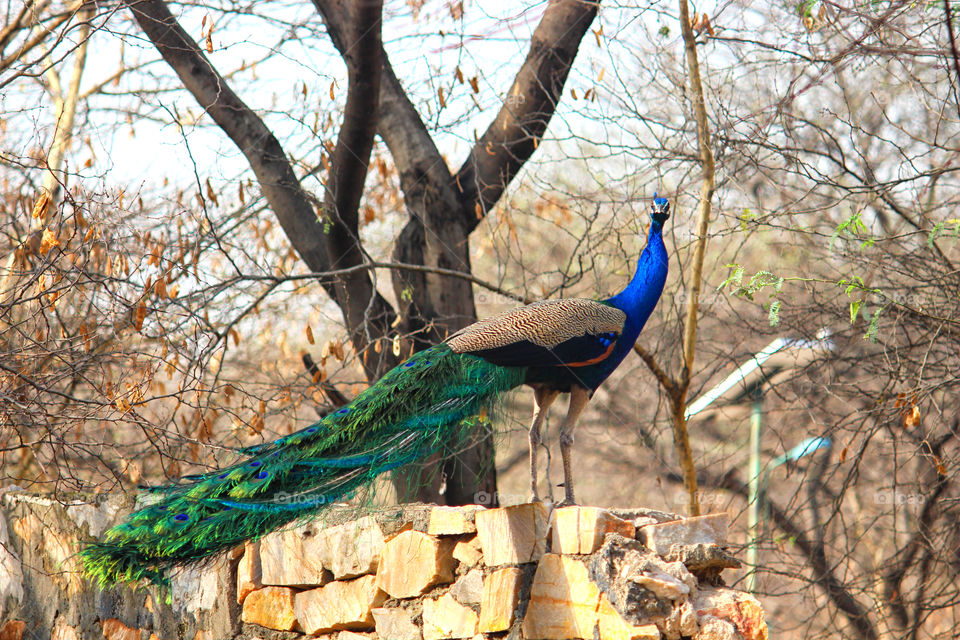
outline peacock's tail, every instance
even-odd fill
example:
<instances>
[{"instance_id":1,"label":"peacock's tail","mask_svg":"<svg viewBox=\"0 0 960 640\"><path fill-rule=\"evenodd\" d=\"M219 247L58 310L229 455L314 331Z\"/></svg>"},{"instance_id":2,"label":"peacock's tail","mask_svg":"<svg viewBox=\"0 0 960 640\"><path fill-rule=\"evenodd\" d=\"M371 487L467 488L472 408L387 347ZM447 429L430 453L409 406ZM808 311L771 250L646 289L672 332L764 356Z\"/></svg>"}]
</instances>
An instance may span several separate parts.
<instances>
[{"instance_id":1,"label":"peacock's tail","mask_svg":"<svg viewBox=\"0 0 960 640\"><path fill-rule=\"evenodd\" d=\"M202 559L250 539L255 539L283 525L314 514L355 489L369 485L378 475L454 446L470 437L479 417L489 410L500 394L522 383L523 369L497 366L475 356L457 354L443 344L416 354L390 372L347 405L308 428L275 441L241 450L249 458L216 472L183 478L179 483L150 489L163 496L158 502L132 513L125 521L106 532L102 540L91 544L80 552L87 574L102 586L147 579L162 585L170 568Z\"/></svg>"}]
</instances>

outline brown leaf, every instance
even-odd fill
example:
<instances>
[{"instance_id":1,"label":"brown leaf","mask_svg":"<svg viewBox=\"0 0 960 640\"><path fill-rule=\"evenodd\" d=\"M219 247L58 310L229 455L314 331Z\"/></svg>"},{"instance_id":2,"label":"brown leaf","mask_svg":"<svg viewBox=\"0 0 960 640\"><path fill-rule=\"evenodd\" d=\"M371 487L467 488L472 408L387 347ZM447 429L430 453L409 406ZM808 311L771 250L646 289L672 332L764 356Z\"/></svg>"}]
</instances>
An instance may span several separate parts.
<instances>
[{"instance_id":1,"label":"brown leaf","mask_svg":"<svg viewBox=\"0 0 960 640\"><path fill-rule=\"evenodd\" d=\"M919 425L921 416L918 406L914 405L911 410L906 412L903 420L904 428L909 429Z\"/></svg>"},{"instance_id":2,"label":"brown leaf","mask_svg":"<svg viewBox=\"0 0 960 640\"><path fill-rule=\"evenodd\" d=\"M464 77L461 70L459 66L455 66L455 77L457 81L461 84L465 83L464 82Z\"/></svg>"},{"instance_id":3,"label":"brown leaf","mask_svg":"<svg viewBox=\"0 0 960 640\"><path fill-rule=\"evenodd\" d=\"M45 254L50 251L53 247L60 245L60 242L55 232L49 228L45 228L43 232L39 251L41 254Z\"/></svg>"},{"instance_id":4,"label":"brown leaf","mask_svg":"<svg viewBox=\"0 0 960 640\"><path fill-rule=\"evenodd\" d=\"M440 107L442 108L446 106L446 103L444 91L442 87L441 86L438 90L438 96Z\"/></svg>"},{"instance_id":5,"label":"brown leaf","mask_svg":"<svg viewBox=\"0 0 960 640\"><path fill-rule=\"evenodd\" d=\"M213 49L212 34L212 24L210 29L207 33L205 41L205 45L207 53L213 53L214 47Z\"/></svg>"},{"instance_id":6,"label":"brown leaf","mask_svg":"<svg viewBox=\"0 0 960 640\"><path fill-rule=\"evenodd\" d=\"M314 334L310 325L307 325L305 330L308 343L312 345L315 344Z\"/></svg>"},{"instance_id":7,"label":"brown leaf","mask_svg":"<svg viewBox=\"0 0 960 640\"><path fill-rule=\"evenodd\" d=\"M475 75L474 77L470 78L469 83L474 94L479 93L479 88L478 79Z\"/></svg>"},{"instance_id":8,"label":"brown leaf","mask_svg":"<svg viewBox=\"0 0 960 640\"><path fill-rule=\"evenodd\" d=\"M142 331L142 328L146 314L147 309L145 304L142 302L138 304L135 312L134 321L134 326L137 332Z\"/></svg>"},{"instance_id":9,"label":"brown leaf","mask_svg":"<svg viewBox=\"0 0 960 640\"><path fill-rule=\"evenodd\" d=\"M35 219L39 218L44 219L46 218L50 202L50 197L48 191L43 191L37 199L34 206L32 216Z\"/></svg>"}]
</instances>

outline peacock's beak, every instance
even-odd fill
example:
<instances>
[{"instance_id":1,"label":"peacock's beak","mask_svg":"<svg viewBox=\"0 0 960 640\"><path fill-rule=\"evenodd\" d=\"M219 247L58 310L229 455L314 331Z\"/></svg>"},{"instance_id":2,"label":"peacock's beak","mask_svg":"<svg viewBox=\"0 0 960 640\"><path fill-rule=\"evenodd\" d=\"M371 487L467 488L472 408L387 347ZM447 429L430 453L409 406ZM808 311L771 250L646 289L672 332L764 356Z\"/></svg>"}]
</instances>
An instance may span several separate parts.
<instances>
[{"instance_id":1,"label":"peacock's beak","mask_svg":"<svg viewBox=\"0 0 960 640\"><path fill-rule=\"evenodd\" d=\"M669 201L665 198L655 197L651 209L651 214L654 221L661 225L669 218L670 206Z\"/></svg>"}]
</instances>

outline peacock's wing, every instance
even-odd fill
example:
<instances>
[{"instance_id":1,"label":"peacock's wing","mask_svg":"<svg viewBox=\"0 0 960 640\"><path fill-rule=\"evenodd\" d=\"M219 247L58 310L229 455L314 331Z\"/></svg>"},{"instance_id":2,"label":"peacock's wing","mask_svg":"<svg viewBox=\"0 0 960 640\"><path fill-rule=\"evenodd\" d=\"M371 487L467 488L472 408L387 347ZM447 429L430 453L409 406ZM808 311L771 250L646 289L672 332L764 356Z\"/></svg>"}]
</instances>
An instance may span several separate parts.
<instances>
[{"instance_id":1,"label":"peacock's wing","mask_svg":"<svg viewBox=\"0 0 960 640\"><path fill-rule=\"evenodd\" d=\"M454 352L477 355L494 364L504 366L582 366L601 361L610 353L624 326L626 315L622 311L602 302L577 297L536 302L483 320L467 327L452 335L446 342Z\"/></svg>"}]
</instances>

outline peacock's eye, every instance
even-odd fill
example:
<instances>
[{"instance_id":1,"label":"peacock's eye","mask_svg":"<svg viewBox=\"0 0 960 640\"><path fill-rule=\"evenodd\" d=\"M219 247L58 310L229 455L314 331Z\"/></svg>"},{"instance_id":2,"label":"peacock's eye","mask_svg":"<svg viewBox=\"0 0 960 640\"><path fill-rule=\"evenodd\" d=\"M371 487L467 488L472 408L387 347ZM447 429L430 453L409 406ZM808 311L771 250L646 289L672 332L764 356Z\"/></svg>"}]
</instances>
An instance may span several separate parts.
<instances>
[{"instance_id":1,"label":"peacock's eye","mask_svg":"<svg viewBox=\"0 0 960 640\"><path fill-rule=\"evenodd\" d=\"M174 517L175 520L182 522L188 521L190 519L189 518L188 514L184 513L180 513L175 516Z\"/></svg>"},{"instance_id":2,"label":"peacock's eye","mask_svg":"<svg viewBox=\"0 0 960 640\"><path fill-rule=\"evenodd\" d=\"M269 476L269 472L265 471L260 471L256 476L256 480L261 480L265 479Z\"/></svg>"},{"instance_id":3,"label":"peacock's eye","mask_svg":"<svg viewBox=\"0 0 960 640\"><path fill-rule=\"evenodd\" d=\"M217 476L218 481L219 480L223 480L227 478L229 474L228 473L224 473Z\"/></svg>"},{"instance_id":4,"label":"peacock's eye","mask_svg":"<svg viewBox=\"0 0 960 640\"><path fill-rule=\"evenodd\" d=\"M262 462L260 461L255 461L257 460L250 462L248 466L255 468L261 466Z\"/></svg>"},{"instance_id":5,"label":"peacock's eye","mask_svg":"<svg viewBox=\"0 0 960 640\"><path fill-rule=\"evenodd\" d=\"M318 429L315 427L311 427L306 430L306 433L315 433Z\"/></svg>"},{"instance_id":6,"label":"peacock's eye","mask_svg":"<svg viewBox=\"0 0 960 640\"><path fill-rule=\"evenodd\" d=\"M348 408L342 408L336 412L338 416L339 415L346 415L351 410Z\"/></svg>"}]
</instances>

